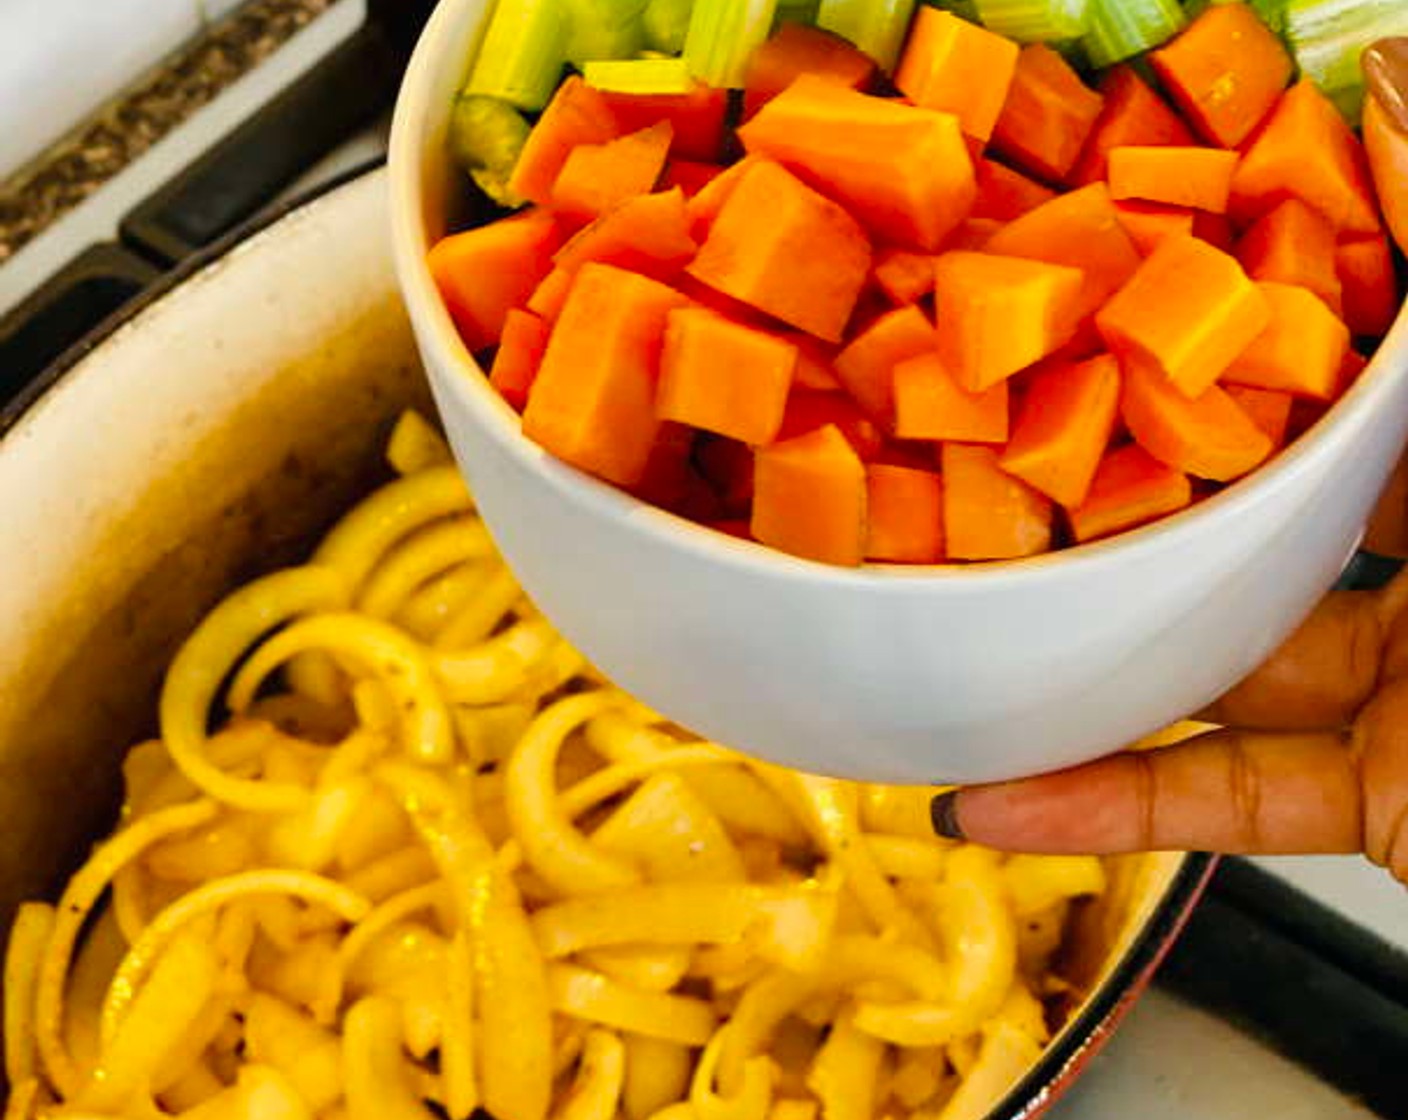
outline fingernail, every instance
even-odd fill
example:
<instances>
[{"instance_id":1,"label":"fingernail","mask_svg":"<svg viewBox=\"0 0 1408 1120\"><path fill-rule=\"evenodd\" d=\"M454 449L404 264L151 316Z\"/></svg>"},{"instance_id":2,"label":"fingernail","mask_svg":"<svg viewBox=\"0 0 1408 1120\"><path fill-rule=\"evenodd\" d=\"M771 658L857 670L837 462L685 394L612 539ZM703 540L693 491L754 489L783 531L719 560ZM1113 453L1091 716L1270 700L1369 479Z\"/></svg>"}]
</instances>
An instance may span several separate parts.
<instances>
[{"instance_id":1,"label":"fingernail","mask_svg":"<svg viewBox=\"0 0 1408 1120\"><path fill-rule=\"evenodd\" d=\"M1365 50L1362 61L1363 69L1370 94L1376 98L1399 130L1408 134L1408 37L1380 39Z\"/></svg>"},{"instance_id":2,"label":"fingernail","mask_svg":"<svg viewBox=\"0 0 1408 1120\"><path fill-rule=\"evenodd\" d=\"M934 797L930 806L932 826L938 835L947 839L960 840L966 839L958 820L957 805L958 790L950 790Z\"/></svg>"}]
</instances>

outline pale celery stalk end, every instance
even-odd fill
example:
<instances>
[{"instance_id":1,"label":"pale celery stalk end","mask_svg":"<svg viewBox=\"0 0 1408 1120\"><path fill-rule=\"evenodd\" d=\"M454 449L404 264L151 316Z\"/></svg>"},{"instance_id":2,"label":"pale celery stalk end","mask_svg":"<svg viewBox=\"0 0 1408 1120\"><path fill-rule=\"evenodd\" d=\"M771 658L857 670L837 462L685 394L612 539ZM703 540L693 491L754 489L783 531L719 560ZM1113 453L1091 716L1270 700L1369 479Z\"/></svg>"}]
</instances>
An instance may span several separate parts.
<instances>
[{"instance_id":1,"label":"pale celery stalk end","mask_svg":"<svg viewBox=\"0 0 1408 1120\"><path fill-rule=\"evenodd\" d=\"M604 91L643 95L686 94L694 87L694 79L685 61L680 58L660 58L613 61L592 61L585 64L583 73L586 84Z\"/></svg>"}]
</instances>

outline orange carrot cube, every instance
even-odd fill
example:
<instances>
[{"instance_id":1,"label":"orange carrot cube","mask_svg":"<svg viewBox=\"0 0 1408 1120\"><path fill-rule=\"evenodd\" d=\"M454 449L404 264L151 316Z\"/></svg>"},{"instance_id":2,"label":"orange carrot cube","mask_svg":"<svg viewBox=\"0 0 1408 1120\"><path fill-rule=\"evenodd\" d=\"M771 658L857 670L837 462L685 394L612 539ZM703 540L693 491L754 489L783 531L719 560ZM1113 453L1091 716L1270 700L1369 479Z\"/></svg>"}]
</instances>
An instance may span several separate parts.
<instances>
[{"instance_id":1,"label":"orange carrot cube","mask_svg":"<svg viewBox=\"0 0 1408 1120\"><path fill-rule=\"evenodd\" d=\"M963 388L943 365L937 354L932 350L896 364L892 373L895 413L895 433L900 439L949 440L977 443L1001 443L1007 440L1009 428L1007 381L1001 381L980 393L972 393Z\"/></svg>"},{"instance_id":2,"label":"orange carrot cube","mask_svg":"<svg viewBox=\"0 0 1408 1120\"><path fill-rule=\"evenodd\" d=\"M591 261L579 270L551 335L523 415L523 433L559 458L603 479L627 487L640 483L659 428L655 407L661 345L669 312L685 303L683 296L655 280Z\"/></svg>"},{"instance_id":3,"label":"orange carrot cube","mask_svg":"<svg viewBox=\"0 0 1408 1120\"><path fill-rule=\"evenodd\" d=\"M1230 384L1225 387L1227 393L1258 427L1269 436L1275 449L1285 445L1294 399L1289 393Z\"/></svg>"},{"instance_id":4,"label":"orange carrot cube","mask_svg":"<svg viewBox=\"0 0 1408 1120\"><path fill-rule=\"evenodd\" d=\"M1387 333L1399 312L1400 300L1392 254L1387 239L1381 234L1373 237L1348 239L1337 244L1334 256L1337 277L1341 284L1344 318L1355 336L1378 337Z\"/></svg>"},{"instance_id":5,"label":"orange carrot cube","mask_svg":"<svg viewBox=\"0 0 1408 1120\"><path fill-rule=\"evenodd\" d=\"M863 461L870 462L880 455L885 445L882 433L846 393L840 392L821 392L804 390L799 387L794 389L788 401L778 441L789 440L830 425L838 429Z\"/></svg>"},{"instance_id":6,"label":"orange carrot cube","mask_svg":"<svg viewBox=\"0 0 1408 1120\"><path fill-rule=\"evenodd\" d=\"M1071 339L1078 321L1085 275L1077 269L1027 259L963 251L942 253L935 262L939 356L964 388L978 393L1050 354Z\"/></svg>"},{"instance_id":7,"label":"orange carrot cube","mask_svg":"<svg viewBox=\"0 0 1408 1120\"><path fill-rule=\"evenodd\" d=\"M760 543L800 557L843 566L856 566L864 559L866 540L866 470L851 445L836 427L829 425L805 434L755 451L754 496L751 523L752 534Z\"/></svg>"},{"instance_id":8,"label":"orange carrot cube","mask_svg":"<svg viewBox=\"0 0 1408 1120\"><path fill-rule=\"evenodd\" d=\"M750 55L744 75L744 117L751 117L769 100L781 93L802 75L819 76L849 89L864 90L870 86L876 70L873 60L845 38L822 29L795 22L786 22Z\"/></svg>"},{"instance_id":9,"label":"orange carrot cube","mask_svg":"<svg viewBox=\"0 0 1408 1120\"><path fill-rule=\"evenodd\" d=\"M950 559L974 561L1021 558L1050 550L1053 511L1050 502L1036 490L1000 469L997 452L989 447L948 442L941 448L945 549Z\"/></svg>"},{"instance_id":10,"label":"orange carrot cube","mask_svg":"<svg viewBox=\"0 0 1408 1120\"><path fill-rule=\"evenodd\" d=\"M1128 530L1185 508L1192 502L1192 488L1187 476L1157 460L1135 443L1108 453L1100 463L1086 497L1079 507L1069 511L1069 520L1076 540L1083 543Z\"/></svg>"},{"instance_id":11,"label":"orange carrot cube","mask_svg":"<svg viewBox=\"0 0 1408 1120\"><path fill-rule=\"evenodd\" d=\"M1017 218L1052 200L1056 196L1053 190L991 159L979 159L976 165L978 195L970 217L995 219L1004 222Z\"/></svg>"},{"instance_id":12,"label":"orange carrot cube","mask_svg":"<svg viewBox=\"0 0 1408 1120\"><path fill-rule=\"evenodd\" d=\"M910 305L884 313L858 335L834 359L833 368L842 385L868 414L886 429L894 424L893 371L898 363L917 354L933 351L937 344L936 332L928 317L918 306Z\"/></svg>"},{"instance_id":13,"label":"orange carrot cube","mask_svg":"<svg viewBox=\"0 0 1408 1120\"><path fill-rule=\"evenodd\" d=\"M467 349L477 351L495 344L501 335L508 310L523 304L552 267L552 256L562 237L558 226L548 212L530 210L525 214L444 237L431 248L426 261L439 291Z\"/></svg>"},{"instance_id":14,"label":"orange carrot cube","mask_svg":"<svg viewBox=\"0 0 1408 1120\"><path fill-rule=\"evenodd\" d=\"M1119 411L1120 373L1118 362L1107 354L1077 363L1054 363L1031 377L1012 438L1000 460L1001 467L1068 509L1082 504L1115 426Z\"/></svg>"},{"instance_id":15,"label":"orange carrot cube","mask_svg":"<svg viewBox=\"0 0 1408 1120\"><path fill-rule=\"evenodd\" d=\"M1179 236L1163 240L1126 285L1096 315L1096 325L1111 350L1135 355L1156 365L1187 397L1196 397L1215 382L1271 321L1271 312L1264 294L1246 275L1233 257L1196 238Z\"/></svg>"},{"instance_id":16,"label":"orange carrot cube","mask_svg":"<svg viewBox=\"0 0 1408 1120\"><path fill-rule=\"evenodd\" d=\"M1019 47L1010 40L940 9L922 5L914 15L907 42L895 74L895 86L917 105L954 114L965 135L983 144L989 140L1007 97L1017 64Z\"/></svg>"},{"instance_id":17,"label":"orange carrot cube","mask_svg":"<svg viewBox=\"0 0 1408 1120\"><path fill-rule=\"evenodd\" d=\"M1189 208L1220 214L1226 212L1238 158L1236 152L1196 147L1150 146L1129 146L1112 149L1108 155L1109 194L1116 200L1139 200Z\"/></svg>"},{"instance_id":18,"label":"orange carrot cube","mask_svg":"<svg viewBox=\"0 0 1408 1120\"><path fill-rule=\"evenodd\" d=\"M746 150L778 160L849 211L874 234L903 246L933 251L967 215L977 193L971 158L955 116L860 93L818 77L803 76L772 100L737 133Z\"/></svg>"},{"instance_id":19,"label":"orange carrot cube","mask_svg":"<svg viewBox=\"0 0 1408 1120\"><path fill-rule=\"evenodd\" d=\"M903 305L914 303L932 291L934 282L933 255L899 248L890 247L877 251L872 272L874 282L894 304Z\"/></svg>"},{"instance_id":20,"label":"orange carrot cube","mask_svg":"<svg viewBox=\"0 0 1408 1120\"><path fill-rule=\"evenodd\" d=\"M555 323L559 316L575 277L575 270L556 265L533 291L527 300L526 310L548 324Z\"/></svg>"},{"instance_id":21,"label":"orange carrot cube","mask_svg":"<svg viewBox=\"0 0 1408 1120\"><path fill-rule=\"evenodd\" d=\"M555 181L573 149L581 144L600 144L619 136L623 130L603 95L574 73L564 81L530 132L507 184L511 192L532 202L547 204Z\"/></svg>"},{"instance_id":22,"label":"orange carrot cube","mask_svg":"<svg viewBox=\"0 0 1408 1120\"><path fill-rule=\"evenodd\" d=\"M1265 124L1245 149L1234 176L1230 213L1243 222L1255 219L1288 198L1297 198L1323 215L1342 234L1377 235L1380 231L1378 210L1363 148L1334 105L1319 90L1311 80L1305 77L1282 96Z\"/></svg>"},{"instance_id":23,"label":"orange carrot cube","mask_svg":"<svg viewBox=\"0 0 1408 1120\"><path fill-rule=\"evenodd\" d=\"M1052 182L1061 182L1074 166L1102 110L1103 96L1085 86L1059 53L1041 43L1022 48L1008 95L991 137L995 150L1025 169Z\"/></svg>"},{"instance_id":24,"label":"orange carrot cube","mask_svg":"<svg viewBox=\"0 0 1408 1120\"><path fill-rule=\"evenodd\" d=\"M1121 402L1122 417L1134 439L1154 457L1176 469L1196 477L1225 482L1247 473L1266 459L1272 450L1272 441L1224 390L1215 385L1191 399L1154 367L1137 361L1125 364Z\"/></svg>"},{"instance_id":25,"label":"orange carrot cube","mask_svg":"<svg viewBox=\"0 0 1408 1120\"><path fill-rule=\"evenodd\" d=\"M1350 335L1348 328L1317 296L1303 288L1271 282L1258 284L1272 311L1268 327L1247 347L1224 374L1225 381L1265 389L1273 389L1319 400L1331 400L1337 393L1344 358L1349 349Z\"/></svg>"},{"instance_id":26,"label":"orange carrot cube","mask_svg":"<svg viewBox=\"0 0 1408 1120\"><path fill-rule=\"evenodd\" d=\"M884 464L872 464L867 469L867 527L866 558L879 561L930 564L939 562L944 556L942 484L936 472Z\"/></svg>"},{"instance_id":27,"label":"orange carrot cube","mask_svg":"<svg viewBox=\"0 0 1408 1120\"><path fill-rule=\"evenodd\" d=\"M569 218L586 222L630 198L650 193L663 173L672 137L672 128L668 121L661 121L649 127L599 144L580 144L570 151L552 187L551 204L556 212Z\"/></svg>"},{"instance_id":28,"label":"orange carrot cube","mask_svg":"<svg viewBox=\"0 0 1408 1120\"><path fill-rule=\"evenodd\" d=\"M1311 290L1339 315L1342 308L1341 282L1335 268L1336 240L1334 229L1324 217L1298 199L1290 198L1268 211L1249 228L1236 247L1236 255L1251 279L1297 285Z\"/></svg>"},{"instance_id":29,"label":"orange carrot cube","mask_svg":"<svg viewBox=\"0 0 1408 1120\"><path fill-rule=\"evenodd\" d=\"M609 210L566 242L554 255L554 263L571 273L588 261L595 261L646 274L658 279L672 279L695 254L698 247L690 235L687 207L682 190L675 189L634 197Z\"/></svg>"},{"instance_id":30,"label":"orange carrot cube","mask_svg":"<svg viewBox=\"0 0 1408 1120\"><path fill-rule=\"evenodd\" d=\"M501 339L490 370L490 382L514 409L521 411L526 403L529 390L536 376L548 341L550 325L536 315L517 309L511 309L506 318Z\"/></svg>"},{"instance_id":31,"label":"orange carrot cube","mask_svg":"<svg viewBox=\"0 0 1408 1120\"><path fill-rule=\"evenodd\" d=\"M1149 58L1169 94L1204 139L1227 149L1239 146L1273 107L1292 74L1292 61L1284 46L1249 6L1240 2L1208 6L1188 28L1166 45L1150 53Z\"/></svg>"},{"instance_id":32,"label":"orange carrot cube","mask_svg":"<svg viewBox=\"0 0 1408 1120\"><path fill-rule=\"evenodd\" d=\"M755 445L772 442L780 428L797 361L797 349L777 336L731 322L704 308L684 308L670 312L665 331L657 405L657 416Z\"/></svg>"},{"instance_id":33,"label":"orange carrot cube","mask_svg":"<svg viewBox=\"0 0 1408 1120\"><path fill-rule=\"evenodd\" d=\"M829 341L839 341L869 273L872 252L865 234L847 212L776 164L763 160L744 173L725 202L688 271L696 279L777 319Z\"/></svg>"},{"instance_id":34,"label":"orange carrot cube","mask_svg":"<svg viewBox=\"0 0 1408 1120\"><path fill-rule=\"evenodd\" d=\"M1193 236L1195 213L1184 208L1137 201L1115 201L1114 206L1121 225L1142 257L1149 256L1165 238L1176 236Z\"/></svg>"},{"instance_id":35,"label":"orange carrot cube","mask_svg":"<svg viewBox=\"0 0 1408 1120\"><path fill-rule=\"evenodd\" d=\"M1104 100L1101 112L1095 123L1078 162L1068 177L1068 182L1077 186L1104 180L1107 175L1109 150L1119 146L1191 145L1195 138L1177 115L1138 75L1128 64L1111 67L1102 77L1099 88Z\"/></svg>"}]
</instances>

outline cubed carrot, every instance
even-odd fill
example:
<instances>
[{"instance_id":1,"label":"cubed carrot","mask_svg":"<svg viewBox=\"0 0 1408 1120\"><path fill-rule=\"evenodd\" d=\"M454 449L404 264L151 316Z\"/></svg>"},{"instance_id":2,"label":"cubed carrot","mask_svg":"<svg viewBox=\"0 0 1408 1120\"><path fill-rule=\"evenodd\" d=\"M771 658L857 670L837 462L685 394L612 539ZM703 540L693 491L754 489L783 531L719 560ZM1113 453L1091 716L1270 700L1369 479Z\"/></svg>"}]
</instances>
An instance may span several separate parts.
<instances>
[{"instance_id":1,"label":"cubed carrot","mask_svg":"<svg viewBox=\"0 0 1408 1120\"><path fill-rule=\"evenodd\" d=\"M1070 184L1079 186L1106 179L1109 151L1120 146L1191 145L1195 140L1184 122L1143 80L1130 65L1122 64L1109 69L1100 80L1099 89L1104 98L1103 106L1077 163L1068 177Z\"/></svg>"},{"instance_id":2,"label":"cubed carrot","mask_svg":"<svg viewBox=\"0 0 1408 1120\"><path fill-rule=\"evenodd\" d=\"M886 429L894 424L893 371L898 363L917 354L934 351L937 343L935 328L927 316L917 305L908 305L883 314L858 335L835 357L833 367L842 385L870 417Z\"/></svg>"},{"instance_id":3,"label":"cubed carrot","mask_svg":"<svg viewBox=\"0 0 1408 1120\"><path fill-rule=\"evenodd\" d=\"M555 266L533 291L526 302L526 310L550 325L556 322L560 314L575 276L575 269Z\"/></svg>"},{"instance_id":4,"label":"cubed carrot","mask_svg":"<svg viewBox=\"0 0 1408 1120\"><path fill-rule=\"evenodd\" d=\"M553 255L554 264L571 275L587 261L606 263L661 279L672 279L694 256L697 246L689 233L689 224L683 191L675 189L632 198L613 208L576 234Z\"/></svg>"},{"instance_id":5,"label":"cubed carrot","mask_svg":"<svg viewBox=\"0 0 1408 1120\"><path fill-rule=\"evenodd\" d=\"M688 200L686 210L689 219L691 235L700 241L704 239L723 206L737 184L752 167L762 161L762 157L746 156L744 158L728 166Z\"/></svg>"},{"instance_id":6,"label":"cubed carrot","mask_svg":"<svg viewBox=\"0 0 1408 1120\"><path fill-rule=\"evenodd\" d=\"M780 428L797 361L797 349L777 336L737 324L703 308L682 308L669 313L665 330L656 413L662 420L675 421L754 445L771 443Z\"/></svg>"},{"instance_id":7,"label":"cubed carrot","mask_svg":"<svg viewBox=\"0 0 1408 1120\"><path fill-rule=\"evenodd\" d=\"M1083 503L1098 465L1112 435L1119 412L1120 371L1118 362L1108 354L1077 363L1053 363L1039 370L1029 379L1013 435L1000 460L1001 467L1067 508Z\"/></svg>"},{"instance_id":8,"label":"cubed carrot","mask_svg":"<svg viewBox=\"0 0 1408 1120\"><path fill-rule=\"evenodd\" d=\"M1048 551L1052 542L1052 506L1038 491L1000 469L997 452L990 447L946 442L941 449L945 547L949 559L970 561L1020 558Z\"/></svg>"},{"instance_id":9,"label":"cubed carrot","mask_svg":"<svg viewBox=\"0 0 1408 1120\"><path fill-rule=\"evenodd\" d=\"M768 101L785 90L797 78L805 74L817 76L854 90L868 90L877 69L869 56L843 37L819 28L796 22L786 22L750 55L744 74L744 117L750 118Z\"/></svg>"},{"instance_id":10,"label":"cubed carrot","mask_svg":"<svg viewBox=\"0 0 1408 1120\"><path fill-rule=\"evenodd\" d=\"M1177 236L1193 236L1194 212L1185 208L1138 201L1115 201L1114 206L1121 225L1142 257L1148 257L1165 238Z\"/></svg>"},{"instance_id":11,"label":"cubed carrot","mask_svg":"<svg viewBox=\"0 0 1408 1120\"><path fill-rule=\"evenodd\" d=\"M651 193L664 170L672 132L670 123L663 121L639 131L598 144L581 144L572 149L552 187L551 204L555 212L569 219L587 222L631 198Z\"/></svg>"},{"instance_id":12,"label":"cubed carrot","mask_svg":"<svg viewBox=\"0 0 1408 1120\"><path fill-rule=\"evenodd\" d=\"M728 91L697 82L689 92L676 94L638 94L600 90L600 96L617 121L621 132L633 132L666 120L672 125L671 158L712 163L722 159L728 109Z\"/></svg>"},{"instance_id":13,"label":"cubed carrot","mask_svg":"<svg viewBox=\"0 0 1408 1120\"><path fill-rule=\"evenodd\" d=\"M1342 392L1347 389L1354 383L1367 367L1370 360L1352 348L1346 354L1341 370L1340 384Z\"/></svg>"},{"instance_id":14,"label":"cubed carrot","mask_svg":"<svg viewBox=\"0 0 1408 1120\"><path fill-rule=\"evenodd\" d=\"M915 14L895 76L895 86L917 105L955 114L965 135L986 145L1003 108L1017 65L1019 46L1006 38L937 8L922 5Z\"/></svg>"},{"instance_id":15,"label":"cubed carrot","mask_svg":"<svg viewBox=\"0 0 1408 1120\"><path fill-rule=\"evenodd\" d=\"M880 430L845 393L809 391L798 387L791 393L777 440L788 440L830 425L838 429L863 461L870 462L882 453L885 441Z\"/></svg>"},{"instance_id":16,"label":"cubed carrot","mask_svg":"<svg viewBox=\"0 0 1408 1120\"><path fill-rule=\"evenodd\" d=\"M499 344L490 371L490 382L514 409L521 411L526 403L529 390L537 374L549 338L550 324L532 313L515 308L508 312Z\"/></svg>"},{"instance_id":17,"label":"cubed carrot","mask_svg":"<svg viewBox=\"0 0 1408 1120\"><path fill-rule=\"evenodd\" d=\"M532 210L524 214L444 237L431 248L426 261L438 289L467 349L474 351L496 344L502 332L508 311L523 304L552 267L553 254L562 239L560 229L549 212Z\"/></svg>"},{"instance_id":18,"label":"cubed carrot","mask_svg":"<svg viewBox=\"0 0 1408 1120\"><path fill-rule=\"evenodd\" d=\"M1109 194L1116 200L1139 200L1196 209L1220 214L1226 211L1238 157L1236 152L1198 147L1152 146L1128 146L1111 149L1108 155Z\"/></svg>"},{"instance_id":19,"label":"cubed carrot","mask_svg":"<svg viewBox=\"0 0 1408 1120\"><path fill-rule=\"evenodd\" d=\"M1281 97L1262 129L1252 139L1244 151L1233 180L1231 210L1233 217L1246 224L1289 198L1298 198L1327 218L1340 235L1377 235L1380 231L1378 212L1362 146L1338 111L1309 78L1303 78Z\"/></svg>"},{"instance_id":20,"label":"cubed carrot","mask_svg":"<svg viewBox=\"0 0 1408 1120\"><path fill-rule=\"evenodd\" d=\"M907 247L932 250L966 217L977 194L972 162L956 119L951 115L853 91L820 78L803 76L772 100L737 133L746 150L779 160L829 197L842 204L874 234Z\"/></svg>"},{"instance_id":21,"label":"cubed carrot","mask_svg":"<svg viewBox=\"0 0 1408 1120\"><path fill-rule=\"evenodd\" d=\"M872 252L865 234L844 209L809 187L779 165L765 161L754 165L742 176L726 200L703 246L687 270L694 278L802 330L830 341L839 341L869 273ZM770 102L767 112L782 98Z\"/></svg>"},{"instance_id":22,"label":"cubed carrot","mask_svg":"<svg viewBox=\"0 0 1408 1120\"><path fill-rule=\"evenodd\" d=\"M588 262L578 270L530 391L523 417L524 434L564 461L608 481L627 487L640 483L659 429L655 406L661 348L668 312L684 304L684 297L658 281L597 262Z\"/></svg>"},{"instance_id":23,"label":"cubed carrot","mask_svg":"<svg viewBox=\"0 0 1408 1120\"><path fill-rule=\"evenodd\" d=\"M1268 211L1249 228L1236 246L1236 255L1251 279L1298 285L1314 292L1337 315L1342 309L1341 283L1335 267L1336 241L1334 229L1324 217L1299 200L1290 198Z\"/></svg>"},{"instance_id":24,"label":"cubed carrot","mask_svg":"<svg viewBox=\"0 0 1408 1120\"><path fill-rule=\"evenodd\" d=\"M866 539L866 469L848 441L835 426L829 426L755 451L754 495L751 524L752 534L759 542L800 557L838 565L857 566L864 558Z\"/></svg>"},{"instance_id":25,"label":"cubed carrot","mask_svg":"<svg viewBox=\"0 0 1408 1120\"><path fill-rule=\"evenodd\" d=\"M900 362L893 369L895 432L899 439L932 440L952 440L975 443L1002 443L1007 440L1009 429L1009 404L1008 381L1001 381L977 394L963 388L945 367L935 352L929 351Z\"/></svg>"},{"instance_id":26,"label":"cubed carrot","mask_svg":"<svg viewBox=\"0 0 1408 1120\"><path fill-rule=\"evenodd\" d=\"M1081 320L1093 313L1134 275L1142 260L1123 226L1105 185L1096 183L1055 197L1025 215L1008 223L985 243L983 252L1040 261L1082 270L1084 276L1080 303L1076 313Z\"/></svg>"},{"instance_id":27,"label":"cubed carrot","mask_svg":"<svg viewBox=\"0 0 1408 1120\"><path fill-rule=\"evenodd\" d=\"M936 472L884 464L872 464L867 469L867 529L866 558L875 561L929 564L940 562L944 556L942 483Z\"/></svg>"},{"instance_id":28,"label":"cubed carrot","mask_svg":"<svg viewBox=\"0 0 1408 1120\"><path fill-rule=\"evenodd\" d=\"M1292 75L1292 60L1279 39L1270 31L1252 8L1242 2L1210 5L1178 36L1148 57L1174 102L1205 140L1226 148L1238 147L1271 110Z\"/></svg>"},{"instance_id":29,"label":"cubed carrot","mask_svg":"<svg viewBox=\"0 0 1408 1120\"><path fill-rule=\"evenodd\" d=\"M1350 239L1339 242L1334 253L1336 273L1341 285L1344 317L1354 336L1377 337L1386 334L1396 318L1400 303L1392 254L1386 237L1378 236Z\"/></svg>"},{"instance_id":30,"label":"cubed carrot","mask_svg":"<svg viewBox=\"0 0 1408 1120\"><path fill-rule=\"evenodd\" d=\"M1157 460L1135 443L1108 453L1101 461L1083 504L1069 512L1072 534L1081 543L1103 538L1150 522L1187 507L1192 501L1192 485L1185 474Z\"/></svg>"},{"instance_id":31,"label":"cubed carrot","mask_svg":"<svg viewBox=\"0 0 1408 1120\"><path fill-rule=\"evenodd\" d=\"M579 145L604 143L622 134L624 130L602 93L590 86L578 75L570 75L561 85L529 134L509 179L508 187L511 192L530 201L542 204L549 202L553 185L572 150Z\"/></svg>"},{"instance_id":32,"label":"cubed carrot","mask_svg":"<svg viewBox=\"0 0 1408 1120\"><path fill-rule=\"evenodd\" d=\"M1308 289L1272 282L1257 283L1272 311L1269 324L1222 375L1227 382L1265 389L1273 389L1319 400L1331 400L1338 391L1340 372L1350 341L1350 331L1332 311Z\"/></svg>"},{"instance_id":33,"label":"cubed carrot","mask_svg":"<svg viewBox=\"0 0 1408 1120\"><path fill-rule=\"evenodd\" d=\"M722 165L685 160L670 160L660 181L661 190L679 187L687 200L691 199L726 170Z\"/></svg>"},{"instance_id":34,"label":"cubed carrot","mask_svg":"<svg viewBox=\"0 0 1408 1120\"><path fill-rule=\"evenodd\" d=\"M932 291L934 282L933 255L895 247L888 247L877 251L872 272L873 281L893 303L901 306L914 303Z\"/></svg>"},{"instance_id":35,"label":"cubed carrot","mask_svg":"<svg viewBox=\"0 0 1408 1120\"><path fill-rule=\"evenodd\" d=\"M1061 182L1073 168L1100 114L1103 103L1102 95L1086 87L1060 54L1040 43L1022 48L1012 83L991 139L995 150L1026 170L1052 182Z\"/></svg>"},{"instance_id":36,"label":"cubed carrot","mask_svg":"<svg viewBox=\"0 0 1408 1120\"><path fill-rule=\"evenodd\" d=\"M1271 438L1274 449L1285 445L1291 411L1295 399L1289 393L1230 384L1226 388L1227 393L1257 426Z\"/></svg>"},{"instance_id":37,"label":"cubed carrot","mask_svg":"<svg viewBox=\"0 0 1408 1120\"><path fill-rule=\"evenodd\" d=\"M1019 217L1053 199L1055 191L993 160L984 158L977 161L976 168L978 194L970 217L994 219L1005 222Z\"/></svg>"},{"instance_id":38,"label":"cubed carrot","mask_svg":"<svg viewBox=\"0 0 1408 1120\"><path fill-rule=\"evenodd\" d=\"M1120 412L1130 433L1146 451L1169 466L1196 477L1223 482L1242 476L1265 460L1272 450L1271 440L1221 387L1212 385L1196 398L1190 398L1155 368L1141 361L1125 362Z\"/></svg>"},{"instance_id":39,"label":"cubed carrot","mask_svg":"<svg viewBox=\"0 0 1408 1120\"><path fill-rule=\"evenodd\" d=\"M1231 256L1194 237L1179 237L1164 239L1125 286L1096 315L1096 325L1111 350L1150 361L1188 397L1196 397L1215 382L1271 321L1271 312L1265 296Z\"/></svg>"},{"instance_id":40,"label":"cubed carrot","mask_svg":"<svg viewBox=\"0 0 1408 1120\"><path fill-rule=\"evenodd\" d=\"M1085 275L1078 269L1031 260L964 251L941 253L935 264L938 317L938 354L960 383L971 392L980 392L1057 350L1072 338L1079 316Z\"/></svg>"}]
</instances>

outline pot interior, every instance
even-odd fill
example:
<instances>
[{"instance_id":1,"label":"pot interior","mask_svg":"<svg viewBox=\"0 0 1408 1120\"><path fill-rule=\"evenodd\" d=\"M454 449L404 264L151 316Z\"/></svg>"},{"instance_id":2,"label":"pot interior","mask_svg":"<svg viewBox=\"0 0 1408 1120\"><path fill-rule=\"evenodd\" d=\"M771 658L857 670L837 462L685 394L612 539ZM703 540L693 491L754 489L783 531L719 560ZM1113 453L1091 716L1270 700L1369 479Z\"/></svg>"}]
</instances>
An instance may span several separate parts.
<instances>
[{"instance_id":1,"label":"pot interior","mask_svg":"<svg viewBox=\"0 0 1408 1120\"><path fill-rule=\"evenodd\" d=\"M219 258L136 314L0 428L0 509L5 510L5 578L0 583L0 819L7 823L0 851L0 923L26 898L51 897L97 836L112 827L120 763L125 748L152 732L157 685L175 646L210 606L234 585L300 557L333 519L386 473L380 455L391 422L408 405L429 410L429 398L393 278L385 221L385 177L374 173L321 197ZM1090 1001L1153 951L1147 931L1162 939L1173 901L1186 902L1190 869L1181 855L1163 854L1115 860L1109 893L1080 914L1068 963ZM1065 1032L1088 1034L1099 1016L1076 1011Z\"/></svg>"}]
</instances>

